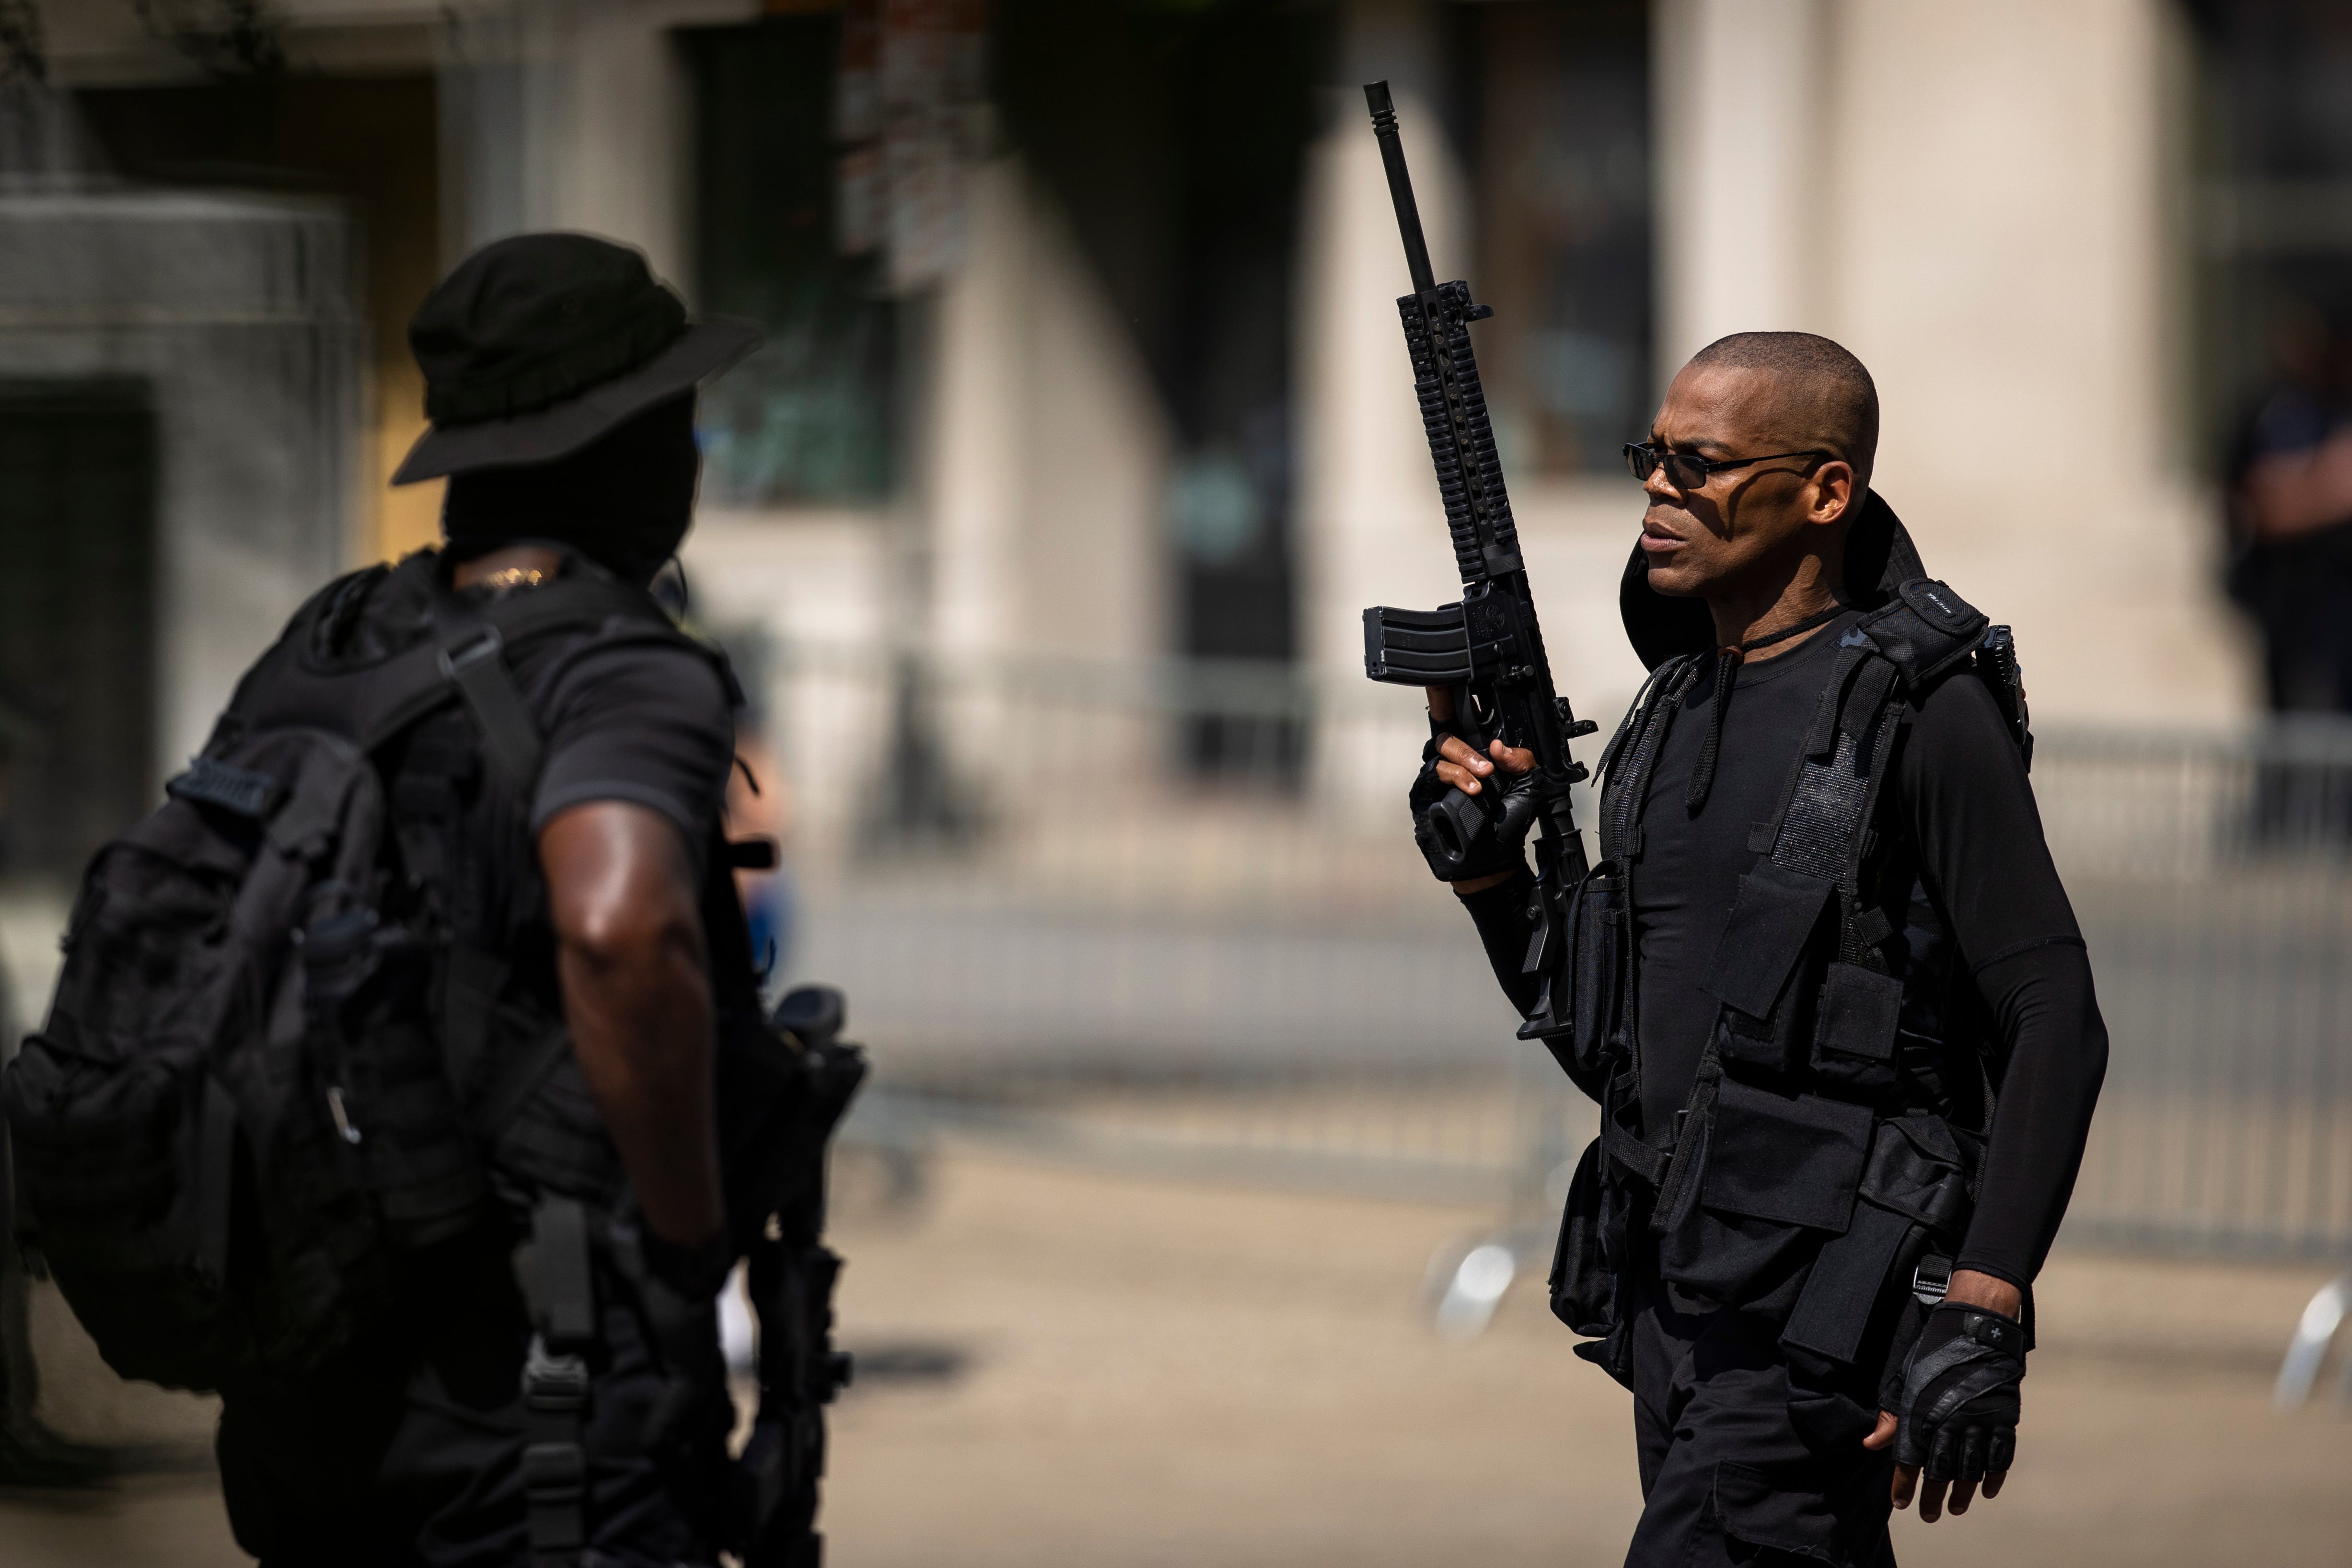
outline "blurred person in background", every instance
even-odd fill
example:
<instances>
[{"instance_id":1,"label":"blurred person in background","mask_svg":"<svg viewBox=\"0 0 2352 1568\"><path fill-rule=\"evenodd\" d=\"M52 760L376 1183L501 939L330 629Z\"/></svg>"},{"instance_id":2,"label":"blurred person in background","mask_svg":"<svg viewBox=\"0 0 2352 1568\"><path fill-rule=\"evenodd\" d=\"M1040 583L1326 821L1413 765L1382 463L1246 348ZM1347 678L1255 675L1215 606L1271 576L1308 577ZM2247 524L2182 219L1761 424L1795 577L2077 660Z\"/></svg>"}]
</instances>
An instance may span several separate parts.
<instances>
[{"instance_id":1,"label":"blurred person in background","mask_svg":"<svg viewBox=\"0 0 2352 1568\"><path fill-rule=\"evenodd\" d=\"M2228 582L2232 595L2254 619L2263 637L2268 700L2277 713L2352 713L2352 348L2316 309L2300 301L2282 314L2272 339L2274 381L2241 429L2228 466L2230 524L2234 549Z\"/></svg>"},{"instance_id":2,"label":"blurred person in background","mask_svg":"<svg viewBox=\"0 0 2352 1568\"><path fill-rule=\"evenodd\" d=\"M1626 449L1649 503L1620 596L1629 638L1654 673L1601 762L1601 861L1578 897L1572 1031L1551 1047L1602 1109L1602 1130L1574 1176L1551 1279L1554 1311L1591 1340L1576 1348L1631 1389L1644 1507L1626 1561L1636 1568L1812 1561L1882 1568L1893 1563L1889 1517L1917 1494L1925 1521L1998 1492L2014 1458L2034 1282L2068 1202L2105 1065L2106 1042L2080 931L2045 847L2028 778L2022 689L1985 654L1987 619L1927 575L1894 512L1869 488L1879 407L1868 372L1841 346L1807 333L1739 333L1706 348L1675 377L1646 442ZM1496 742L1481 755L1452 727L1459 695L1431 689L1432 741L1412 794L1418 835L1449 790L1496 800L1476 875L1432 852L1478 929L1497 978L1524 1016L1537 1005L1533 881L1523 857L1533 755Z\"/></svg>"},{"instance_id":3,"label":"blurred person in background","mask_svg":"<svg viewBox=\"0 0 2352 1568\"><path fill-rule=\"evenodd\" d=\"M24 1253L15 1236L0 1239L0 1485L58 1487L90 1484L102 1479L110 1468L106 1451L64 1440L39 1417L40 1378L30 1333L31 1282ZM19 754L42 745L47 725L36 704L12 690L0 690L0 816L6 813ZM14 1058L26 1026L6 963L0 962L0 1066ZM16 1215L8 1128L0 1119L0 1215Z\"/></svg>"},{"instance_id":4,"label":"blurred person in background","mask_svg":"<svg viewBox=\"0 0 2352 1568\"><path fill-rule=\"evenodd\" d=\"M728 789L727 818L738 838L775 846L771 858L738 867L737 889L745 909L752 954L766 990L773 993L789 965L794 931L795 886L783 856L791 838L791 806L784 776L763 729L748 716L737 730L736 766Z\"/></svg>"}]
</instances>

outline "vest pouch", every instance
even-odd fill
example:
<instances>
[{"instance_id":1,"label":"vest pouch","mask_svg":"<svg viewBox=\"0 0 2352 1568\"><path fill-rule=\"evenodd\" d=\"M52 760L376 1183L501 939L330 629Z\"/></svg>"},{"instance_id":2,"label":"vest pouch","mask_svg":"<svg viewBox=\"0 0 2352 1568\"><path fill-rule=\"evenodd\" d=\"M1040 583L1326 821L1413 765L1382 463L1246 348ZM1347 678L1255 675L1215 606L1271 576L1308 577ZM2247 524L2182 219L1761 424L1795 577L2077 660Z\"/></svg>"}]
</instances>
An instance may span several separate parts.
<instances>
[{"instance_id":1,"label":"vest pouch","mask_svg":"<svg viewBox=\"0 0 2352 1568\"><path fill-rule=\"evenodd\" d=\"M1879 1124L1858 1193L1867 1202L1925 1225L1947 1247L1957 1247L1973 1209L1969 1179L1977 1163L1976 1153L1943 1118L1927 1110L1914 1110Z\"/></svg>"},{"instance_id":2,"label":"vest pouch","mask_svg":"<svg viewBox=\"0 0 2352 1568\"><path fill-rule=\"evenodd\" d=\"M1871 1144L1873 1117L1869 1108L1811 1095L1785 1096L1748 1085L1727 1075L1720 1083L1706 1135L1708 1139L1696 1204L1660 1241L1661 1272L1676 1284L1727 1305L1740 1305L1756 1287L1784 1278L1795 1254L1848 1228Z\"/></svg>"},{"instance_id":3,"label":"vest pouch","mask_svg":"<svg viewBox=\"0 0 2352 1568\"><path fill-rule=\"evenodd\" d=\"M1601 1056L1622 1033L1631 965L1629 921L1624 876L1613 862L1604 861L1590 873L1577 892L1574 930L1571 1047L1580 1074L1601 1076Z\"/></svg>"},{"instance_id":4,"label":"vest pouch","mask_svg":"<svg viewBox=\"0 0 2352 1568\"><path fill-rule=\"evenodd\" d=\"M1853 1366L1872 1360L1872 1346L1895 1325L1897 1301L1918 1258L1932 1247L1948 1253L1956 1250L1970 1211L1967 1173L1973 1162L1948 1123L1932 1112L1914 1111L1877 1123L1847 1230L1824 1247L1812 1267L1783 1335L1783 1344L1836 1364Z\"/></svg>"},{"instance_id":5,"label":"vest pouch","mask_svg":"<svg viewBox=\"0 0 2352 1568\"><path fill-rule=\"evenodd\" d=\"M434 1246L467 1230L480 1215L486 1188L470 1134L444 1070L438 1041L418 1018L395 1018L370 1030L354 1057L349 1117L361 1135L367 1183L380 1206L386 1237L396 1247L414 1248Z\"/></svg>"},{"instance_id":6,"label":"vest pouch","mask_svg":"<svg viewBox=\"0 0 2352 1568\"><path fill-rule=\"evenodd\" d=\"M1616 1272L1606 1258L1603 1240L1605 1194L1601 1141L1596 1138L1586 1147L1571 1179L1549 1278L1549 1305L1555 1316L1580 1336L1606 1335L1615 1322Z\"/></svg>"},{"instance_id":7,"label":"vest pouch","mask_svg":"<svg viewBox=\"0 0 2352 1568\"><path fill-rule=\"evenodd\" d=\"M1833 884L1765 860L1739 880L1737 896L1702 988L1726 1005L1716 1046L1724 1062L1774 1074L1790 1074L1796 1069L1812 999L1808 988L1791 986L1831 904ZM1783 998L1801 1000L1805 1006L1790 1005Z\"/></svg>"},{"instance_id":8,"label":"vest pouch","mask_svg":"<svg viewBox=\"0 0 2352 1568\"><path fill-rule=\"evenodd\" d=\"M1717 1048L1720 1060L1760 1073L1784 1078L1790 1073L1795 1057L1792 1043L1799 1035L1785 1009L1772 1017L1756 1018L1726 1008L1717 1024Z\"/></svg>"},{"instance_id":9,"label":"vest pouch","mask_svg":"<svg viewBox=\"0 0 2352 1568\"><path fill-rule=\"evenodd\" d=\"M1699 1199L1704 1208L1839 1234L1847 1228L1872 1142L1873 1114L1867 1107L1811 1095L1783 1096L1726 1078L1719 1088L1710 1152Z\"/></svg>"},{"instance_id":10,"label":"vest pouch","mask_svg":"<svg viewBox=\"0 0 2352 1568\"><path fill-rule=\"evenodd\" d=\"M1892 1087L1895 1079L1895 1054L1903 1001L1902 981L1855 963L1831 963L1819 994L1811 1038L1811 1066L1817 1083L1851 1091L1874 1094Z\"/></svg>"}]
</instances>

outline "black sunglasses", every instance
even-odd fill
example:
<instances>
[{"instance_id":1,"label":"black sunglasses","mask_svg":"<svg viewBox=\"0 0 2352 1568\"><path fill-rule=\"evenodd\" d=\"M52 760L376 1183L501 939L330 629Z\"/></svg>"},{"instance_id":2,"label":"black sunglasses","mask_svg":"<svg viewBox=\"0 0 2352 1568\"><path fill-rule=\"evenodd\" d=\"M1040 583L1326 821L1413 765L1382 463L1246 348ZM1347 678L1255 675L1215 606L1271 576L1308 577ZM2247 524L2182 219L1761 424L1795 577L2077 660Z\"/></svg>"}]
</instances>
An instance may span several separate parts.
<instances>
[{"instance_id":1,"label":"black sunglasses","mask_svg":"<svg viewBox=\"0 0 2352 1568\"><path fill-rule=\"evenodd\" d=\"M1633 478L1644 482L1663 466L1671 485L1681 490L1694 490L1703 488L1714 472L1741 468L1780 458L1832 456L1821 448L1764 455L1744 458L1710 460L1685 452L1661 452L1649 443L1628 443L1622 450Z\"/></svg>"}]
</instances>

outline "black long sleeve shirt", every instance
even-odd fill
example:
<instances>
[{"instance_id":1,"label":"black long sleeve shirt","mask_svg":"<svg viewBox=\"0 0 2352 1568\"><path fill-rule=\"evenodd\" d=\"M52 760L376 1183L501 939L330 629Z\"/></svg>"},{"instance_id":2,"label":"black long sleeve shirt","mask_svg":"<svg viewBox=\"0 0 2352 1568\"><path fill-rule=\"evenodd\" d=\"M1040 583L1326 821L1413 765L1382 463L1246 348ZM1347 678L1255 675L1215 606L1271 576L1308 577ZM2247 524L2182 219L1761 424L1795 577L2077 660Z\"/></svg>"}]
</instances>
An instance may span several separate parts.
<instances>
[{"instance_id":1,"label":"black long sleeve shirt","mask_svg":"<svg viewBox=\"0 0 2352 1568\"><path fill-rule=\"evenodd\" d=\"M1965 673L1939 682L1917 706L1883 806L1915 843L1921 880L1972 978L1998 1044L1988 1064L1999 1093L1975 1215L1957 1264L2027 1287L2042 1263L2071 1194L2105 1065L2107 1043L2079 929L2051 859L2025 771L1989 691ZM1716 779L1702 809L1687 811L1684 795L1712 715L1713 682L1700 679L1670 725L1654 768L1642 815L1643 850L1631 883L1637 944L1637 1016L1644 1124L1661 1127L1685 1102L1720 1004L1701 988L1742 877L1759 858L1747 845L1751 826L1778 813L1849 616L1832 622L1797 650L1739 668L1725 711ZM1526 874L1465 900L1499 979L1524 1013L1534 1005L1533 988L1518 971L1528 943Z\"/></svg>"}]
</instances>

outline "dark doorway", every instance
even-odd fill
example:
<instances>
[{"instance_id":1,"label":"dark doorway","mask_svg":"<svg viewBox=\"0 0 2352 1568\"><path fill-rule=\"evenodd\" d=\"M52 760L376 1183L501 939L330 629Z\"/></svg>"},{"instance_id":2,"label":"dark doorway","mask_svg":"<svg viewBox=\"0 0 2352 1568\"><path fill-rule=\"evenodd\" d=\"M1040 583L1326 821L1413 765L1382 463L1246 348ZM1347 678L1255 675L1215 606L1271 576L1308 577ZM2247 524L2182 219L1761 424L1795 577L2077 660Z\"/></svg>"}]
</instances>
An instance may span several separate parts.
<instances>
[{"instance_id":1,"label":"dark doorway","mask_svg":"<svg viewBox=\"0 0 2352 1568\"><path fill-rule=\"evenodd\" d=\"M1181 5L1075 0L1006 0L996 8L995 94L1009 134L1063 209L1153 376L1179 444L1163 511L1174 589L1178 655L1195 659L1286 663L1297 656L1297 591L1292 533L1293 288L1307 150L1322 125L1317 95L1333 51L1329 12L1262 0L1209 0ZM1203 775L1295 784L1305 737L1297 719L1254 712L1203 712L1187 718L1181 743L1187 766Z\"/></svg>"},{"instance_id":2,"label":"dark doorway","mask_svg":"<svg viewBox=\"0 0 2352 1568\"><path fill-rule=\"evenodd\" d=\"M154 697L156 420L144 386L135 381L0 382L0 873L68 879L77 877L89 856L151 805Z\"/></svg>"}]
</instances>

